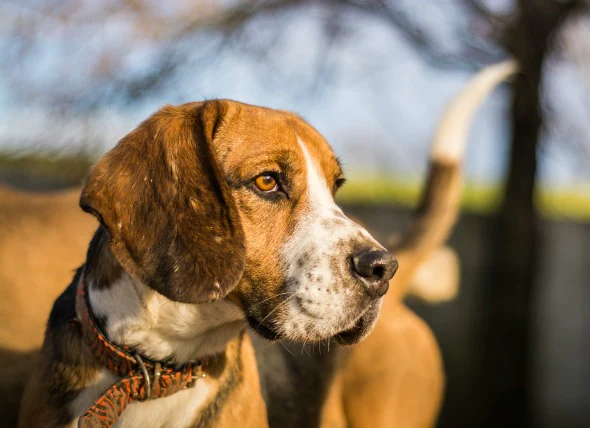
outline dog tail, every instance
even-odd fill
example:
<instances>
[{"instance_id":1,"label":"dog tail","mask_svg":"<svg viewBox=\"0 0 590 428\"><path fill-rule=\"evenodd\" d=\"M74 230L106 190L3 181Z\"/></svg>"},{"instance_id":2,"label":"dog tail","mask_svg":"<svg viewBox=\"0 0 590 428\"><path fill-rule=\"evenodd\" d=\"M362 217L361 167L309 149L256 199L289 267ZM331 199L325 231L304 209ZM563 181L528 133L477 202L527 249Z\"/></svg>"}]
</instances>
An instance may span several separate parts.
<instances>
[{"instance_id":1,"label":"dog tail","mask_svg":"<svg viewBox=\"0 0 590 428\"><path fill-rule=\"evenodd\" d=\"M498 85L517 72L518 66L514 60L509 60L487 67L476 74L468 84L449 105L445 112L434 136L431 150L428 177L422 194L421 201L405 234L395 247L394 252L399 260L400 268L398 274L394 277L391 290L401 297L405 296L410 281L421 264L426 259L446 241L457 219L461 199L462 181L462 167L470 124L475 113L488 94Z\"/></svg>"}]
</instances>

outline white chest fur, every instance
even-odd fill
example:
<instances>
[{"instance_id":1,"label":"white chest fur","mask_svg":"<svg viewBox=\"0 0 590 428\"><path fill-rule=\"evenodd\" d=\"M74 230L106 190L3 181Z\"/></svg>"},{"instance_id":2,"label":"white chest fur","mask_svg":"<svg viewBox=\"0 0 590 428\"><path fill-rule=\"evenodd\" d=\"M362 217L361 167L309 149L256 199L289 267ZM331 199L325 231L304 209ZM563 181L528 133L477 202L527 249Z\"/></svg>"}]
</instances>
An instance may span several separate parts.
<instances>
[{"instance_id":1,"label":"white chest fur","mask_svg":"<svg viewBox=\"0 0 590 428\"><path fill-rule=\"evenodd\" d=\"M149 359L156 361L164 360L181 365L187 362L196 360L200 357L222 352L229 341L245 327L244 315L236 305L226 300L220 300L200 305L179 303L170 300L141 283L132 279L128 274L124 275L109 288L101 291L90 287L89 294L90 305L95 315L106 319L105 333L112 342L130 347Z\"/></svg>"}]
</instances>

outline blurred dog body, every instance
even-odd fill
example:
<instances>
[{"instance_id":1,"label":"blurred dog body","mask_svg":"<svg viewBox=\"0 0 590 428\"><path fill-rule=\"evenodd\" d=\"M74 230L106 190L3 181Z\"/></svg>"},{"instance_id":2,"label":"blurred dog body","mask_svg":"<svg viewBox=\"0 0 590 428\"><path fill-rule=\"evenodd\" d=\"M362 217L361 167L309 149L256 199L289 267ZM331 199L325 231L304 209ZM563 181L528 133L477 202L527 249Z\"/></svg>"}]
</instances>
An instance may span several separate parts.
<instances>
[{"instance_id":1,"label":"blurred dog body","mask_svg":"<svg viewBox=\"0 0 590 428\"><path fill-rule=\"evenodd\" d=\"M88 243L98 224L94 218L84 213L77 207L80 191L76 189L60 192L39 194L22 192L0 187L0 286L3 296L0 300L0 312L6 316L7 322L0 324L0 346L5 349L20 351L28 351L39 347L42 342L45 323L53 302L71 278L75 270L84 260Z\"/></svg>"}]
</instances>

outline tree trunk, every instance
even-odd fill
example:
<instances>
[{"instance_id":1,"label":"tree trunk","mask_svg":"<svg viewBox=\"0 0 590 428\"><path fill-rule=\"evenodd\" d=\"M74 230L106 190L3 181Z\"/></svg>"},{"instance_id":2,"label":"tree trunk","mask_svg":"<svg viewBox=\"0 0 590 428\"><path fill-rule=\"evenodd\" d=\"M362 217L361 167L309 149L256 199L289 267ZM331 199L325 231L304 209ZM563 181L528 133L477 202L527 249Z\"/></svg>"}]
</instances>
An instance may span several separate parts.
<instances>
[{"instance_id":1,"label":"tree trunk","mask_svg":"<svg viewBox=\"0 0 590 428\"><path fill-rule=\"evenodd\" d=\"M512 107L512 140L504 200L494 230L493 262L486 291L485 310L485 348L482 367L484 405L488 412L484 423L491 427L506 426L526 427L532 425L530 406L530 383L531 302L535 280L539 242L537 231L537 217L534 206L535 177L537 162L536 157L542 118L539 102L543 62L549 52L552 37L565 17L573 10L576 2L541 0L519 0L519 14L515 25L506 37L509 51L520 62L522 73L514 80Z\"/></svg>"}]
</instances>

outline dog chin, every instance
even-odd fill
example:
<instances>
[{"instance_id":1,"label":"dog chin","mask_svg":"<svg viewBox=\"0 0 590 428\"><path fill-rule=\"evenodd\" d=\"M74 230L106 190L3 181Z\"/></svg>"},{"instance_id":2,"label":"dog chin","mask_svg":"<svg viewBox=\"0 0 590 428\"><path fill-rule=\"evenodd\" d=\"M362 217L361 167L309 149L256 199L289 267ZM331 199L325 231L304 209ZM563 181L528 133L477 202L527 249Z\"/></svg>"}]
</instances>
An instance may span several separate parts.
<instances>
[{"instance_id":1,"label":"dog chin","mask_svg":"<svg viewBox=\"0 0 590 428\"><path fill-rule=\"evenodd\" d=\"M353 327L339 333L334 336L334 339L341 345L347 346L356 344L366 338L373 328L377 320L379 313L379 307L371 308L364 314L360 317Z\"/></svg>"},{"instance_id":2,"label":"dog chin","mask_svg":"<svg viewBox=\"0 0 590 428\"><path fill-rule=\"evenodd\" d=\"M347 346L356 344L363 340L372 330L379 315L381 303L370 306L356 321L351 327L332 336L339 344ZM283 339L301 340L301 337L296 338L292 338L282 332L272 324L264 324L260 322L253 316L248 316L247 319L250 326L259 336L271 342ZM326 339L329 337L309 337L305 341L314 342Z\"/></svg>"}]
</instances>

